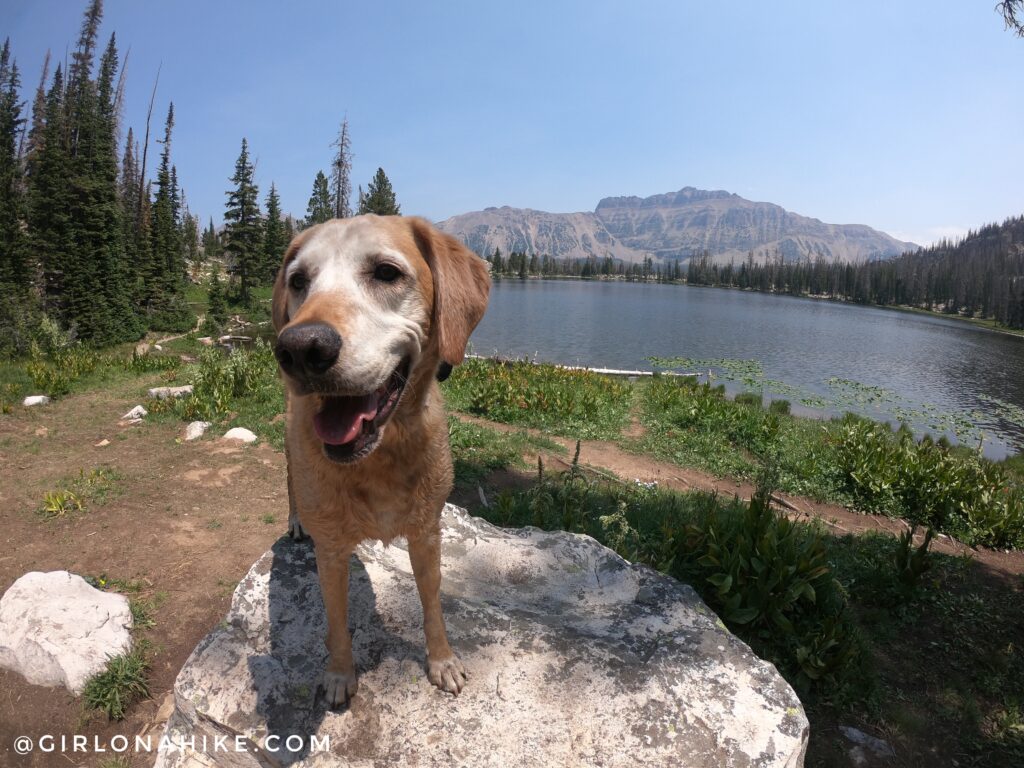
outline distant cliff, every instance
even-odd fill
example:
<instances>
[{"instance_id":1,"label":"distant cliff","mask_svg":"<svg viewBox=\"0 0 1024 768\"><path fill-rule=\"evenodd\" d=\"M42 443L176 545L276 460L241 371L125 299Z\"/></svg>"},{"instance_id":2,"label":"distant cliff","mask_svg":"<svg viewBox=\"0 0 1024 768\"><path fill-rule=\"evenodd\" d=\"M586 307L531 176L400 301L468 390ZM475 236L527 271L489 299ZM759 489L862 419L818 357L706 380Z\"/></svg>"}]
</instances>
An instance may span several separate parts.
<instances>
[{"instance_id":1,"label":"distant cliff","mask_svg":"<svg viewBox=\"0 0 1024 768\"><path fill-rule=\"evenodd\" d=\"M505 207L458 215L439 223L440 228L458 237L477 253L489 254L499 247L504 254L514 251L547 254L561 258L610 257L637 262L649 256L659 259L686 259L707 249L717 262L742 261L751 250L758 262L778 253L790 261L817 254L830 261L859 262L892 256L918 247L863 225L835 225L792 213L775 204L750 201L726 191L708 191L687 187L677 192L647 197L613 197L602 199L594 212L561 214Z\"/></svg>"}]
</instances>

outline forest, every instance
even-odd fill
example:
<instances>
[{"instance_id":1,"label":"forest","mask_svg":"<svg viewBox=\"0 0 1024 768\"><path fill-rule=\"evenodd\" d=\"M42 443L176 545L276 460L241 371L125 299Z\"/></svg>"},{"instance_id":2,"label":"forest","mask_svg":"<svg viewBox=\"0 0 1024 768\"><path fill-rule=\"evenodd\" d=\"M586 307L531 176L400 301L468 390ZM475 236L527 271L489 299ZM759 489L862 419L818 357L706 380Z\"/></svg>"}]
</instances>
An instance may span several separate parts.
<instances>
[{"instance_id":1,"label":"forest","mask_svg":"<svg viewBox=\"0 0 1024 768\"><path fill-rule=\"evenodd\" d=\"M123 130L125 70L114 33L100 50L99 30L103 12L102 0L89 1L78 37L67 64L53 64L47 52L31 105L21 97L22 75L7 39L0 50L0 359L25 356L46 329L96 348L139 339L148 331L188 331L198 322L187 296L189 284L207 283L210 294L209 331L224 321L228 302L247 308L255 300L252 289L272 282L288 242L297 230L335 217L351 216L351 143L347 118L341 123L332 158L330 176L317 172L305 219L297 220L283 212L274 182L261 203L248 141L242 138L219 228L211 216L205 229L190 208L173 159L174 103L168 104L162 133L150 139L156 84L143 131ZM386 174L379 168L364 193L360 185L356 213L397 214L401 212ZM153 179L151 170L153 143L160 148ZM221 284L220 264L227 265L226 284Z\"/></svg>"}]
</instances>

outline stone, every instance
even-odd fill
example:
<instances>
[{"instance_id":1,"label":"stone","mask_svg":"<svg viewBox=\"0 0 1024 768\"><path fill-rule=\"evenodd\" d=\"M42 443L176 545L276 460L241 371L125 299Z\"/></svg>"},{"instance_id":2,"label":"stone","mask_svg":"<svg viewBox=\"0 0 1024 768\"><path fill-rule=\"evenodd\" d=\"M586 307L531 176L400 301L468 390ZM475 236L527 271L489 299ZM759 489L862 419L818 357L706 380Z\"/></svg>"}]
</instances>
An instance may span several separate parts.
<instances>
[{"instance_id":1,"label":"stone","mask_svg":"<svg viewBox=\"0 0 1024 768\"><path fill-rule=\"evenodd\" d=\"M23 401L23 406L30 407L40 405L45 405L51 403L51 398L46 395L35 395L31 396L26 396Z\"/></svg>"},{"instance_id":2,"label":"stone","mask_svg":"<svg viewBox=\"0 0 1024 768\"><path fill-rule=\"evenodd\" d=\"M150 344L145 342L140 342L135 346L134 351L134 355L137 357L148 355L152 348Z\"/></svg>"},{"instance_id":3,"label":"stone","mask_svg":"<svg viewBox=\"0 0 1024 768\"><path fill-rule=\"evenodd\" d=\"M127 598L120 594L100 591L91 586L80 576L64 571L30 572L18 579L0 599L0 666L20 673L32 684L47 686L63 686L75 694L80 694L89 678L104 669L108 658L127 652L131 645L132 616Z\"/></svg>"},{"instance_id":4,"label":"stone","mask_svg":"<svg viewBox=\"0 0 1024 768\"><path fill-rule=\"evenodd\" d=\"M404 543L361 545L351 559L349 619L360 689L347 708L328 710L318 686L326 661L326 625L312 547L283 537L255 563L237 587L226 619L196 647L175 681L175 708L164 735L183 748L159 753L157 768L193 766L453 766L748 766L800 768L810 728L799 699L772 665L758 658L715 617L692 588L645 567L630 564L587 536L533 529L499 529L448 504L442 522L442 600L450 642L469 673L468 685L457 698L438 690L426 680L422 612ZM236 735L248 746L262 747L264 755L196 749Z\"/></svg>"},{"instance_id":5,"label":"stone","mask_svg":"<svg viewBox=\"0 0 1024 768\"><path fill-rule=\"evenodd\" d=\"M852 745L848 751L848 755L852 764L856 766L868 766L876 760L893 760L896 756L895 751L889 743L850 726L839 726L839 730L842 734Z\"/></svg>"},{"instance_id":6,"label":"stone","mask_svg":"<svg viewBox=\"0 0 1024 768\"><path fill-rule=\"evenodd\" d=\"M239 441L245 443L254 443L258 438L254 433L246 428L237 427L229 430L224 434L223 439Z\"/></svg>"},{"instance_id":7,"label":"stone","mask_svg":"<svg viewBox=\"0 0 1024 768\"><path fill-rule=\"evenodd\" d=\"M212 424L206 421L193 421L188 424L185 431L185 441L191 441L201 438Z\"/></svg>"},{"instance_id":8,"label":"stone","mask_svg":"<svg viewBox=\"0 0 1024 768\"><path fill-rule=\"evenodd\" d=\"M214 342L214 338L206 336L208 337L198 337L197 342L205 346L213 346Z\"/></svg>"},{"instance_id":9,"label":"stone","mask_svg":"<svg viewBox=\"0 0 1024 768\"><path fill-rule=\"evenodd\" d=\"M160 400L177 398L192 394L193 390L193 385L185 385L176 387L162 387L150 388L148 391L148 397Z\"/></svg>"},{"instance_id":10,"label":"stone","mask_svg":"<svg viewBox=\"0 0 1024 768\"><path fill-rule=\"evenodd\" d=\"M132 409L121 417L122 420L135 421L141 421L149 412L141 405L137 405Z\"/></svg>"},{"instance_id":11,"label":"stone","mask_svg":"<svg viewBox=\"0 0 1024 768\"><path fill-rule=\"evenodd\" d=\"M94 445L94 447L104 447L110 444L109 438L108 440L104 438Z\"/></svg>"}]
</instances>

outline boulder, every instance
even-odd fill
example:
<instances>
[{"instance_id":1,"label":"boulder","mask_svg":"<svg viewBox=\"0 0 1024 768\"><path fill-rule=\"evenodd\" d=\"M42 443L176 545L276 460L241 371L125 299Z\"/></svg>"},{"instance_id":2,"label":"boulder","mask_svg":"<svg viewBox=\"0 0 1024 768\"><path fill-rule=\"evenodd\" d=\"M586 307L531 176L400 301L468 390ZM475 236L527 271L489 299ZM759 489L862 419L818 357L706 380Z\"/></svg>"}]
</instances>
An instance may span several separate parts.
<instances>
[{"instance_id":1,"label":"boulder","mask_svg":"<svg viewBox=\"0 0 1024 768\"><path fill-rule=\"evenodd\" d=\"M646 567L630 564L589 537L535 529L501 530L448 504L443 516L442 599L450 642L469 672L469 684L457 698L437 690L426 678L421 608L404 543L361 545L351 560L349 621L360 688L347 708L328 710L318 686L326 660L326 625L312 547L283 537L257 561L237 587L226 619L198 645L175 680L175 708L164 735L182 748L160 752L157 767L286 765L549 766L802 766L809 727L800 701L778 672L732 635L689 587ZM249 751L215 750L218 738Z\"/></svg>"},{"instance_id":2,"label":"boulder","mask_svg":"<svg viewBox=\"0 0 1024 768\"><path fill-rule=\"evenodd\" d=\"M51 403L51 398L46 395L35 395L31 396L26 396L23 401L23 406L28 407L39 405L45 405Z\"/></svg>"},{"instance_id":3,"label":"boulder","mask_svg":"<svg viewBox=\"0 0 1024 768\"><path fill-rule=\"evenodd\" d=\"M197 337L197 342L205 346L213 346L215 340L211 337Z\"/></svg>"},{"instance_id":4,"label":"boulder","mask_svg":"<svg viewBox=\"0 0 1024 768\"><path fill-rule=\"evenodd\" d=\"M193 390L193 385L184 385L176 387L162 387L150 388L148 391L148 397L162 400L167 399L171 399L192 394Z\"/></svg>"},{"instance_id":5,"label":"boulder","mask_svg":"<svg viewBox=\"0 0 1024 768\"><path fill-rule=\"evenodd\" d=\"M142 420L149 412L141 405L137 405L132 409L121 417L124 420L137 422Z\"/></svg>"},{"instance_id":6,"label":"boulder","mask_svg":"<svg viewBox=\"0 0 1024 768\"><path fill-rule=\"evenodd\" d=\"M19 672L31 683L46 686L64 686L77 695L91 676L103 670L108 658L129 651L131 643L130 632L133 622L128 600L123 595L100 591L91 586L81 577L65 571L30 572L18 579L0 599L0 666Z\"/></svg>"},{"instance_id":7,"label":"boulder","mask_svg":"<svg viewBox=\"0 0 1024 768\"><path fill-rule=\"evenodd\" d=\"M193 421L188 424L185 431L185 440L190 441L198 439L202 437L207 429L211 426L211 422L205 421Z\"/></svg>"},{"instance_id":8,"label":"boulder","mask_svg":"<svg viewBox=\"0 0 1024 768\"><path fill-rule=\"evenodd\" d=\"M237 427L229 430L223 435L223 439L239 441L245 443L254 443L258 438L254 433L246 428Z\"/></svg>"}]
</instances>

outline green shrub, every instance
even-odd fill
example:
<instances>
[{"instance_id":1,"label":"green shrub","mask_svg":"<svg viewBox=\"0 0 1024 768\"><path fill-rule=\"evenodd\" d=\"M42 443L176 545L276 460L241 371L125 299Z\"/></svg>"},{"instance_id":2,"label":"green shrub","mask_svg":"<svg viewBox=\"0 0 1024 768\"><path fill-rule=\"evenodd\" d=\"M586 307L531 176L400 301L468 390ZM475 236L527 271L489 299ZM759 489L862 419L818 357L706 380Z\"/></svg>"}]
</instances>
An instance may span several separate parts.
<instances>
[{"instance_id":1,"label":"green shrub","mask_svg":"<svg viewBox=\"0 0 1024 768\"><path fill-rule=\"evenodd\" d=\"M770 401L768 409L770 413L781 415L790 415L791 411L791 404L789 400L783 399L779 399Z\"/></svg>"},{"instance_id":2,"label":"green shrub","mask_svg":"<svg viewBox=\"0 0 1024 768\"><path fill-rule=\"evenodd\" d=\"M269 344L258 339L250 349L239 348L226 355L215 349L204 350L201 354L198 367L192 379L193 391L190 396L176 400L171 406L187 420L203 419L212 420L227 414L234 399L250 396L262 387L277 385L277 364Z\"/></svg>"},{"instance_id":3,"label":"green shrub","mask_svg":"<svg viewBox=\"0 0 1024 768\"><path fill-rule=\"evenodd\" d=\"M155 354L151 352L139 355L135 350L130 358L125 359L122 364L123 368L127 371L138 374L159 371L175 370L181 366L181 359L175 355L169 355Z\"/></svg>"},{"instance_id":4,"label":"green shrub","mask_svg":"<svg viewBox=\"0 0 1024 768\"><path fill-rule=\"evenodd\" d=\"M847 488L856 506L864 511L904 517L916 525L924 525L950 534L971 545L1024 547L1024 488L1000 466L975 454L946 447L927 438L918 443L907 428L894 433L886 425L848 416L839 426L836 455Z\"/></svg>"},{"instance_id":5,"label":"green shrub","mask_svg":"<svg viewBox=\"0 0 1024 768\"><path fill-rule=\"evenodd\" d=\"M51 397L57 397L69 393L73 384L79 379L95 370L100 359L96 352L77 345L56 349L49 353L48 359L43 350L37 343L33 342L29 361L25 365L25 369L31 378L35 387Z\"/></svg>"},{"instance_id":6,"label":"green shrub","mask_svg":"<svg viewBox=\"0 0 1024 768\"><path fill-rule=\"evenodd\" d=\"M737 404L760 409L762 406L763 398L761 394L749 392L742 392L735 395L734 402Z\"/></svg>"},{"instance_id":7,"label":"green shrub","mask_svg":"<svg viewBox=\"0 0 1024 768\"><path fill-rule=\"evenodd\" d=\"M452 405L497 421L527 426L548 428L563 434L590 437L609 437L618 434L627 417L631 401L631 387L610 377L579 370L568 370L551 365L522 362L496 363L480 360L468 360L454 371L445 388Z\"/></svg>"}]
</instances>

